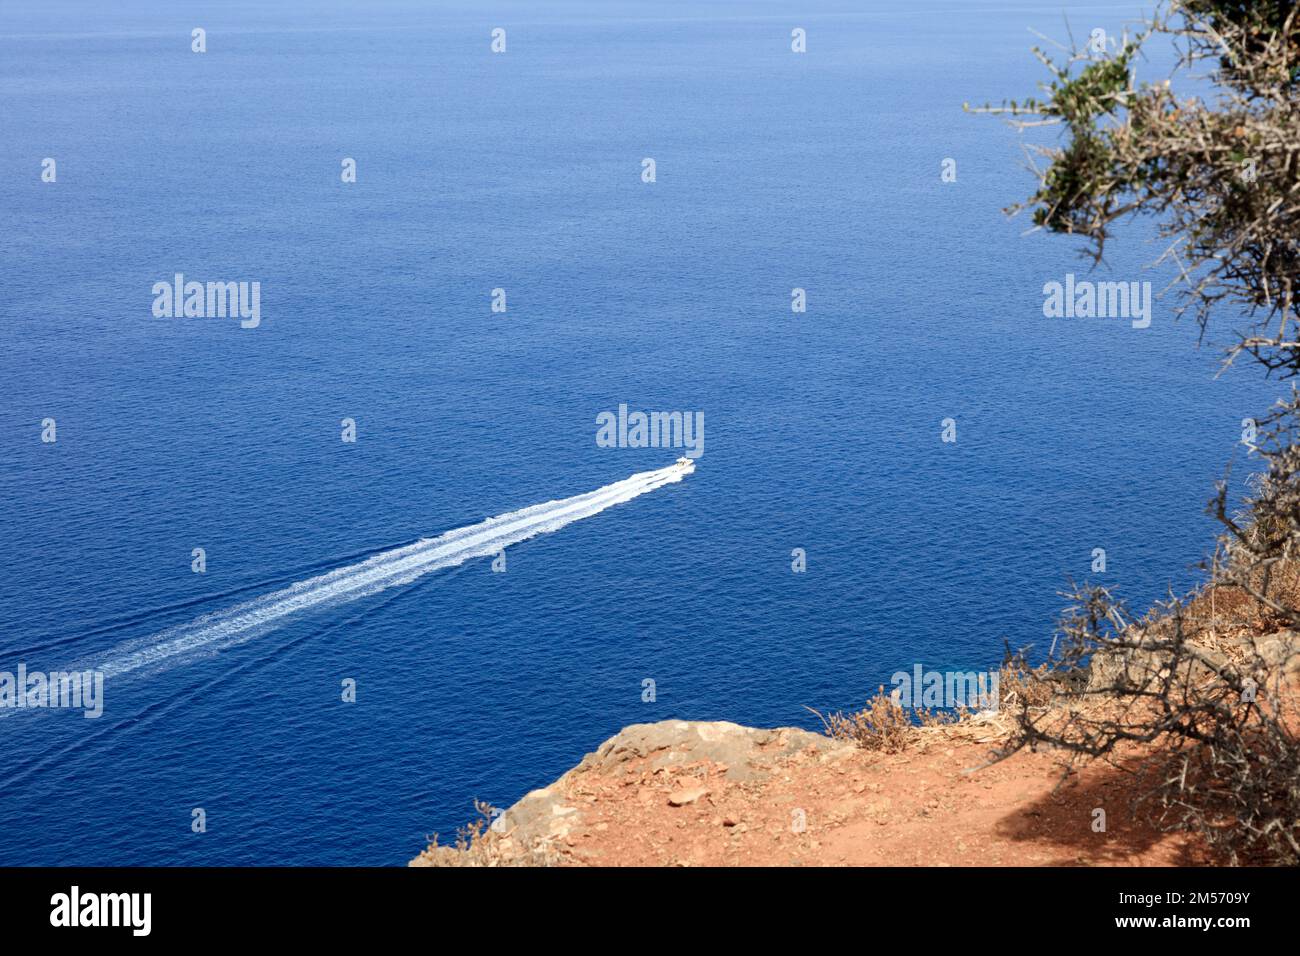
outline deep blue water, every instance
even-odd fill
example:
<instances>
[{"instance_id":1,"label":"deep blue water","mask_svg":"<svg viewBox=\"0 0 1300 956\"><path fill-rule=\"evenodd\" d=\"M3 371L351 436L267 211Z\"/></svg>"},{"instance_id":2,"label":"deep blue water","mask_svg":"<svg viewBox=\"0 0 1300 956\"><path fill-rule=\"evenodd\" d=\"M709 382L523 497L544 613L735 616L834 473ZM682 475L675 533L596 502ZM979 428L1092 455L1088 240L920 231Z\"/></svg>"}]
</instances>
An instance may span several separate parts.
<instances>
[{"instance_id":1,"label":"deep blue water","mask_svg":"<svg viewBox=\"0 0 1300 956\"><path fill-rule=\"evenodd\" d=\"M1146 331L1119 320L1043 318L1041 285L1088 269L1071 241L1034 234L999 210L1032 190L1015 132L960 105L1028 93L1039 76L1028 27L1060 35L1063 5L1076 27L1117 29L1138 7L1035 2L706 2L122 4L8 0L0 9L0 598L0 670L65 666L386 548L669 464L678 451L597 448L594 416L617 407L703 411L706 447L693 477L509 550L505 575L481 559L357 601L305 615L215 656L108 685L101 720L70 713L0 715L0 864L399 864L470 817L475 797L503 806L552 779L625 724L674 717L814 727L805 707L848 708L912 663L992 667L1005 640L1047 646L1068 577L1087 578L1093 547L1107 548L1107 581L1139 606L1191 582L1214 529L1202 511L1248 417L1265 411L1276 389L1247 372L1215 378L1219 356L1161 301ZM153 317L151 286L179 271L196 280L260 280L262 324ZM1111 247L1100 278L1165 280L1141 271L1161 250L1142 226ZM792 27L808 29L808 54L790 52ZM208 53L190 53L192 27L207 29ZM506 54L488 51L494 26L507 28ZM808 289L808 313L790 312L794 286ZM490 313L494 287L507 289L509 313ZM808 573L790 572L793 547L807 548ZM341 158L357 159L358 182L340 182ZM42 158L57 159L57 183L40 182ZM207 549L207 573L190 572L193 547ZM357 443L340 441L341 418L357 420ZM945 157L958 160L958 182L939 181ZM945 417L958 420L958 442L939 441ZM207 810L207 833L191 833L192 808ZM657 183L639 180L645 156L657 160ZM340 701L342 679L357 680L357 703ZM44 418L57 419L57 443L41 443ZM657 701L642 703L642 679L657 681Z\"/></svg>"}]
</instances>

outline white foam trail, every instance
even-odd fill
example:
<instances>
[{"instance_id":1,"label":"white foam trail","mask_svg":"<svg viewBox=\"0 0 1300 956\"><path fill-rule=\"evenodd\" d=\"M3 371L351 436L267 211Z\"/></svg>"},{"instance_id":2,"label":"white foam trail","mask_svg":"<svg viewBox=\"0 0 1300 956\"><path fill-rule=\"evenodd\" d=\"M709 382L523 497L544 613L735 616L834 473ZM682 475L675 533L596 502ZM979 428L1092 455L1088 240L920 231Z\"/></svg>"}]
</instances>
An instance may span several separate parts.
<instances>
[{"instance_id":1,"label":"white foam trail","mask_svg":"<svg viewBox=\"0 0 1300 956\"><path fill-rule=\"evenodd\" d=\"M98 664L89 663L71 669L99 669L109 679L145 669L160 669L246 641L277 627L293 615L366 596L413 581L432 571L454 566L476 557L494 555L504 548L540 534L548 533L676 481L693 471L693 465L677 464L654 471L639 473L589 493L525 508L372 556L366 560L312 577L277 591L148 637L124 643L110 650Z\"/></svg>"}]
</instances>

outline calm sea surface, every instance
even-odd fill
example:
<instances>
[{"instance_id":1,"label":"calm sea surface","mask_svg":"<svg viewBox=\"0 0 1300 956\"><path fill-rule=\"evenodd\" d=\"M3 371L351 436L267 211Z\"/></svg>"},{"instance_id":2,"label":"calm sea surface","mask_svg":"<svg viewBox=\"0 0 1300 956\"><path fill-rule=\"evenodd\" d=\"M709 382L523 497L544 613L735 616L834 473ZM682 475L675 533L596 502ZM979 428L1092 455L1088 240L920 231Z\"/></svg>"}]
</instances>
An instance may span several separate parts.
<instances>
[{"instance_id":1,"label":"calm sea surface","mask_svg":"<svg viewBox=\"0 0 1300 956\"><path fill-rule=\"evenodd\" d=\"M1003 641L1047 647L1067 579L1089 577L1093 548L1106 548L1106 581L1139 606L1189 583L1214 531L1202 510L1249 416L1265 412L1275 388L1246 373L1215 378L1218 353L1158 300L1148 330L1117 319L1044 319L1042 284L1066 277L1167 281L1141 270L1162 251L1145 225L1128 231L1093 277L1069 240L1030 234L999 210L1032 190L1015 132L960 106L1033 92L1032 28L1063 34L1059 2L776 3L772 2L345 3L115 4L5 0L0 22L0 670L105 663L203 628L189 622L434 534L669 465L679 450L596 447L596 415L618 408L704 412L704 453L693 476L509 549L504 575L483 557L366 595L277 618L208 656L177 655L107 682L104 714L0 712L0 864L399 864L470 817L474 797L503 807L562 772L625 724L674 717L813 727L805 707L848 708L912 664L982 670L999 662ZM192 280L260 281L261 323L153 316L151 286L180 272ZM1076 33L1119 29L1138 6L1065 4ZM808 53L790 52L792 28L807 30ZM496 26L507 29L507 53L488 50ZM506 289L508 313L491 313L492 289ZM807 573L791 573L792 549L807 549ZM202 26L208 52L191 53L190 30ZM794 287L807 289L807 313L791 313ZM40 182L43 158L57 160L57 182ZM342 159L356 159L357 183L340 181ZM957 160L957 182L940 182L943 159ZM190 832L194 808L206 811L207 833ZM957 442L939 440L943 419L956 420ZM356 443L340 441L342 419L356 421ZM657 182L641 182L644 157L655 159ZM57 421L57 442L40 441L45 418Z\"/></svg>"}]
</instances>

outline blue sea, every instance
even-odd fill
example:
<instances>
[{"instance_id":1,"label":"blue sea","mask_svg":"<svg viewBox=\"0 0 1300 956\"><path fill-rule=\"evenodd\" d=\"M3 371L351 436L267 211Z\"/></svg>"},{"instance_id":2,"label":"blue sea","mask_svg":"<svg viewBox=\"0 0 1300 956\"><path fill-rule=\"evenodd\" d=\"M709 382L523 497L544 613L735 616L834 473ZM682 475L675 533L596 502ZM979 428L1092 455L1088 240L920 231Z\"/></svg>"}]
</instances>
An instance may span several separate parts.
<instances>
[{"instance_id":1,"label":"blue sea","mask_svg":"<svg viewBox=\"0 0 1300 956\"><path fill-rule=\"evenodd\" d=\"M995 118L962 113L962 104L1025 97L1045 74L1027 51L1037 36L1121 30L1138 3L639 0L122 3L5 0L0 18L0 672L109 664L158 648L157 664L107 678L100 719L69 710L0 712L0 864L400 864L474 816L475 799L503 807L552 780L626 724L675 718L818 727L809 710L855 707L900 669L997 666L1006 643L1046 650L1070 579L1104 582L1139 607L1194 584L1216 529L1203 508L1231 461L1234 490L1252 467L1240 443L1242 419L1263 415L1279 389L1247 370L1219 374L1222 343L1157 299L1149 329L1115 318L1044 318L1043 284L1066 278L1168 282L1152 223L1126 228L1095 273L1074 240L1035 233L1000 210L1033 192L1019 134ZM275 616L233 641L190 647L198 620L457 528L669 466L681 449L598 446L596 417L619 408L701 412L706 430L694 474L507 548L504 574L482 556L357 596ZM155 282L258 281L261 320L154 316ZM793 29L806 30L807 53L791 51ZM1093 549L1106 549L1106 572L1092 574Z\"/></svg>"}]
</instances>

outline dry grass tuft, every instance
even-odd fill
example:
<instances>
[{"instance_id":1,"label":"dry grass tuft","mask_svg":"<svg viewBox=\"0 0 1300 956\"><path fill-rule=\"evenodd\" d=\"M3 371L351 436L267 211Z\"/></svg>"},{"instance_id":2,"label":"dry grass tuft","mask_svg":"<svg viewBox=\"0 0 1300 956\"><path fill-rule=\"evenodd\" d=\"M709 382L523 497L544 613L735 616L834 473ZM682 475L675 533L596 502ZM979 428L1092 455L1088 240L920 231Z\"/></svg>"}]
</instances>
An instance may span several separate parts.
<instances>
[{"instance_id":1,"label":"dry grass tuft","mask_svg":"<svg viewBox=\"0 0 1300 956\"><path fill-rule=\"evenodd\" d=\"M852 741L864 749L889 753L901 752L914 736L916 728L905 709L891 698L881 686L875 696L870 699L864 709L846 714L837 710L825 715L811 708L807 708L821 719L826 734L835 739Z\"/></svg>"},{"instance_id":2,"label":"dry grass tuft","mask_svg":"<svg viewBox=\"0 0 1300 956\"><path fill-rule=\"evenodd\" d=\"M495 809L486 802L474 800L476 819L458 829L454 845L440 845L438 833L433 835L427 848L408 865L416 867L490 867L513 866L551 866L559 862L558 856L552 848L544 845L521 847L514 843L511 832L500 833L492 827Z\"/></svg>"}]
</instances>

